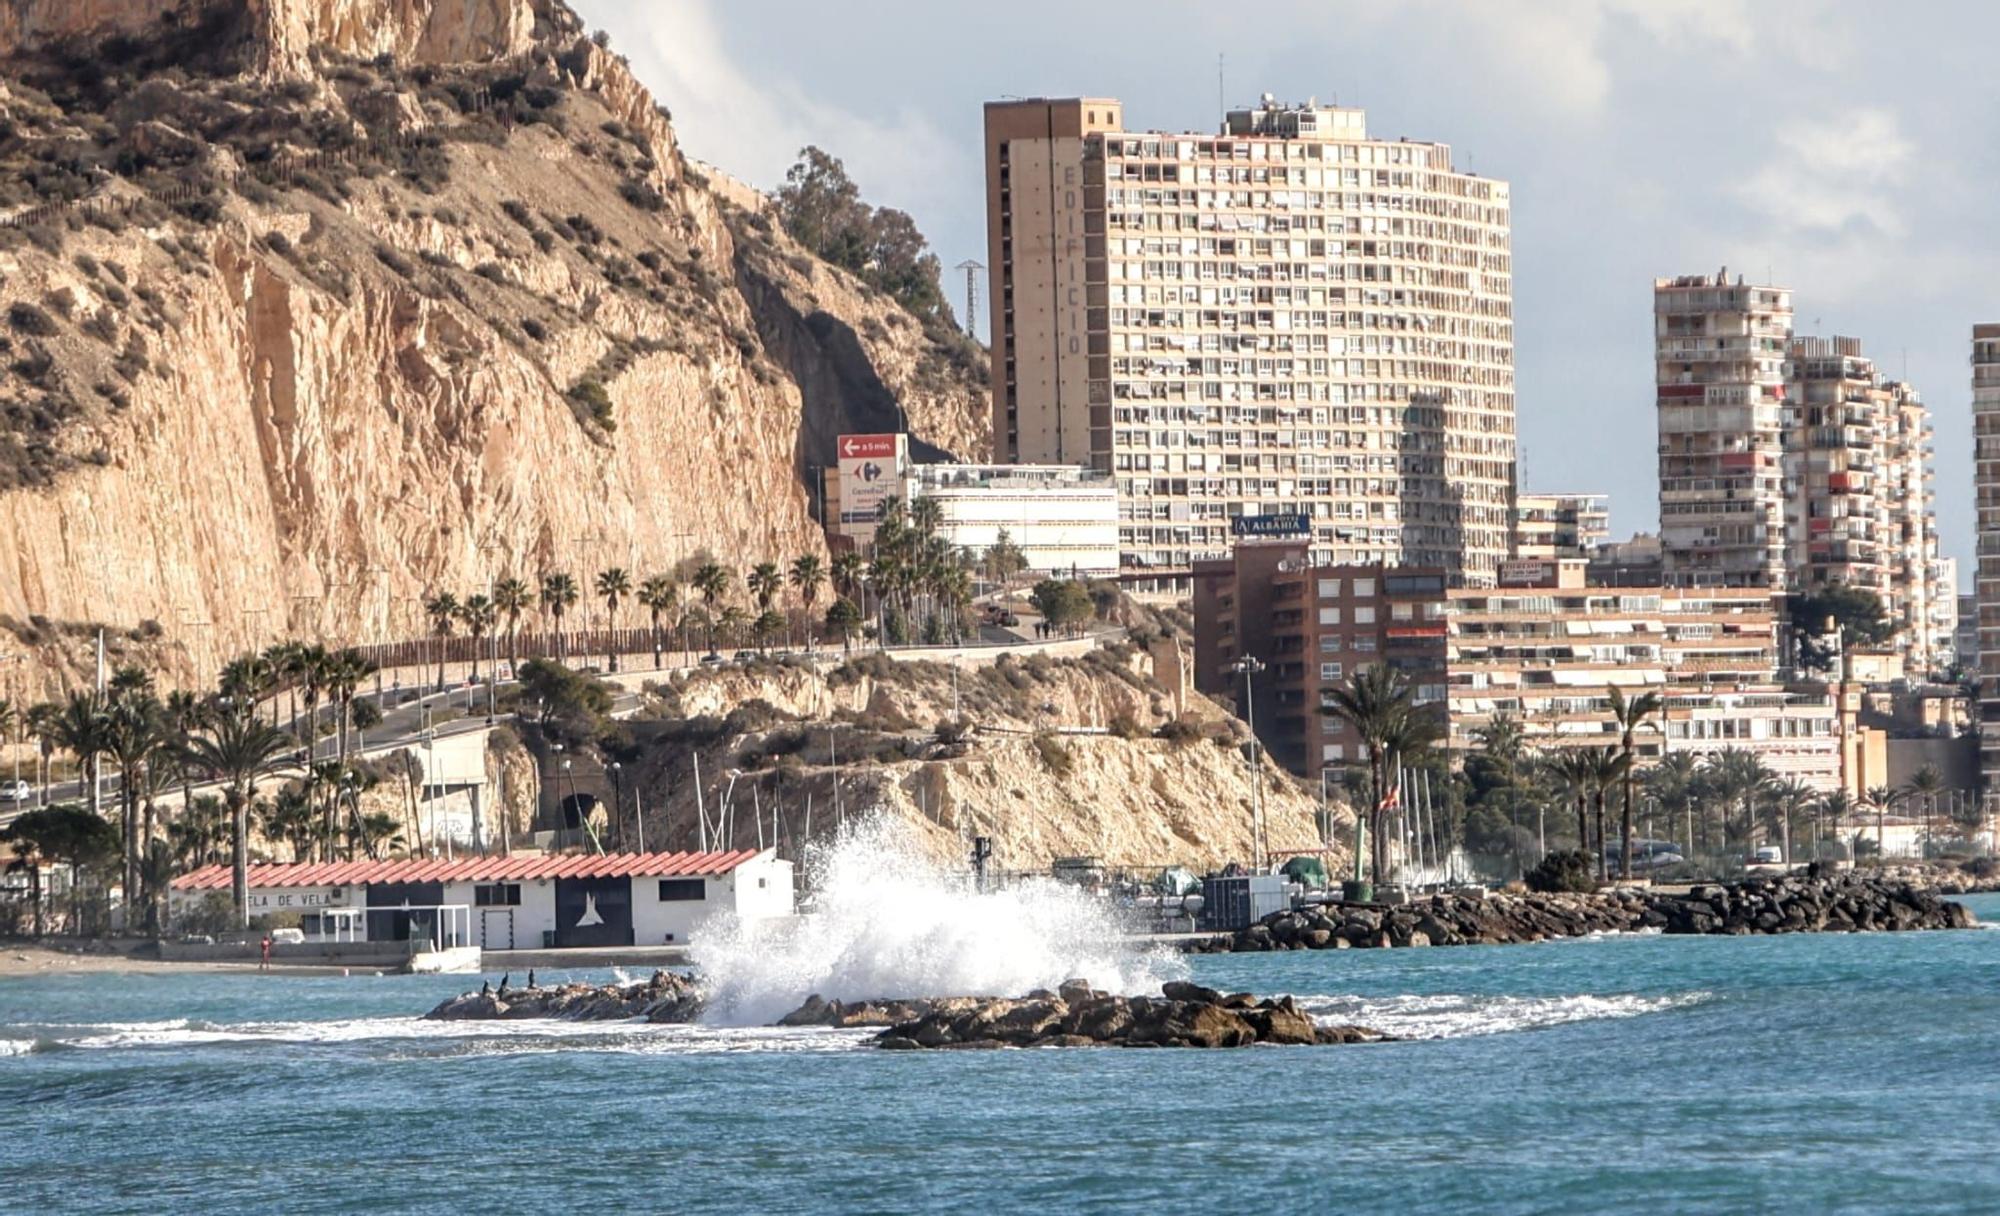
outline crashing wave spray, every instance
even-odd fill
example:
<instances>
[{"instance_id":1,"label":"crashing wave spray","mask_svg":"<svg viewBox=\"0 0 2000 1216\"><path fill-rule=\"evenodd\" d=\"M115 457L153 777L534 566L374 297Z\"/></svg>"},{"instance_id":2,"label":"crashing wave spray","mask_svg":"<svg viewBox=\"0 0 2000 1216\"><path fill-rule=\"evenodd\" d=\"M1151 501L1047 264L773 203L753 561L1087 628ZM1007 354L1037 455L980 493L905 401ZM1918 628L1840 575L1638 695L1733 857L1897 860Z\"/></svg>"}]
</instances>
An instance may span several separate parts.
<instances>
[{"instance_id":1,"label":"crashing wave spray","mask_svg":"<svg viewBox=\"0 0 2000 1216\"><path fill-rule=\"evenodd\" d=\"M816 993L830 1000L955 996L1016 996L1079 976L1105 992L1137 993L1186 972L1177 956L1163 950L1140 950L1119 942L1123 929L1106 903L1052 880L1034 880L981 894L922 855L905 827L886 815L851 823L829 842L808 847L806 860L817 908L786 932L761 931L726 919L709 923L692 951L708 994L708 1021L733 1024L769 1023Z\"/></svg>"}]
</instances>

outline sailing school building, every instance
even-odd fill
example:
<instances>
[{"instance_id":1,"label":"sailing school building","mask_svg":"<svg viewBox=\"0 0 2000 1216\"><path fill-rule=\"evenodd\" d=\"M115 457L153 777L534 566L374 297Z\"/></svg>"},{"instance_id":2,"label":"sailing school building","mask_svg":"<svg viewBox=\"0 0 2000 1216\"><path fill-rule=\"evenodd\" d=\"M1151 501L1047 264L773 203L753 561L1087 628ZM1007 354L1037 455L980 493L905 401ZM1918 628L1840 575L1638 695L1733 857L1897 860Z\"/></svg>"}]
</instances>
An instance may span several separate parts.
<instances>
[{"instance_id":1,"label":"sailing school building","mask_svg":"<svg viewBox=\"0 0 2000 1216\"><path fill-rule=\"evenodd\" d=\"M410 860L251 865L248 870L250 916L271 916L277 925L300 927L308 940L372 942L429 938L441 947L471 945L486 950L679 944L689 941L710 917L727 914L744 921L781 919L794 913L793 863L766 851L476 857L457 860ZM232 887L229 865L210 865L174 879L170 898L177 913L217 894L227 898Z\"/></svg>"}]
</instances>

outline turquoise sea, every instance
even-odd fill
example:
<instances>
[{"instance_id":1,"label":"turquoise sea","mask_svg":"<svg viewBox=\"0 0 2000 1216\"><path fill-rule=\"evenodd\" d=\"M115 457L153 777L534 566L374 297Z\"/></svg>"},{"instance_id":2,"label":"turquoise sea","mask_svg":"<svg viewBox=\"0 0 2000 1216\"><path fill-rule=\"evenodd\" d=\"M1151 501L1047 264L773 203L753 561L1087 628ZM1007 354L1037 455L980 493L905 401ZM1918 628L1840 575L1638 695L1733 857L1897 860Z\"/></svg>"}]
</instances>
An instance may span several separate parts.
<instances>
[{"instance_id":1,"label":"turquoise sea","mask_svg":"<svg viewBox=\"0 0 2000 1216\"><path fill-rule=\"evenodd\" d=\"M560 1025L432 1025L411 1019L467 978L71 975L0 981L0 1209L43 1212L846 1211L1602 1211L1643 1205L1670 1212L1994 1211L2000 1198L2000 932L1974 931L1898 935L1719 938L1616 937L1513 947L1194 957L1193 978L1222 988L1300 995L1319 1013L1412 1036L1397 1044L1315 1049L875 1053L859 1032ZM2000 920L2000 897L1972 898L1983 920Z\"/></svg>"}]
</instances>

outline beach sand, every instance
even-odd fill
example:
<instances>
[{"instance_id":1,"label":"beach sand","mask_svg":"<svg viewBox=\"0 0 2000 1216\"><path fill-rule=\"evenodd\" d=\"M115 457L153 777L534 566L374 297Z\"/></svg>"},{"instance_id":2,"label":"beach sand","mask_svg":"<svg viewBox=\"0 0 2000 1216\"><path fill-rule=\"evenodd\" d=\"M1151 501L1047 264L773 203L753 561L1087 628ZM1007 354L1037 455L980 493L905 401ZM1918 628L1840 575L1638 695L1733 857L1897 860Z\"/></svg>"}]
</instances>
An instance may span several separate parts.
<instances>
[{"instance_id":1,"label":"beach sand","mask_svg":"<svg viewBox=\"0 0 2000 1216\"><path fill-rule=\"evenodd\" d=\"M59 973L254 973L259 969L256 962L171 962L127 953L113 946L97 945L88 948L44 942L16 942L0 944L0 978ZM341 968L273 965L272 975L338 974Z\"/></svg>"}]
</instances>

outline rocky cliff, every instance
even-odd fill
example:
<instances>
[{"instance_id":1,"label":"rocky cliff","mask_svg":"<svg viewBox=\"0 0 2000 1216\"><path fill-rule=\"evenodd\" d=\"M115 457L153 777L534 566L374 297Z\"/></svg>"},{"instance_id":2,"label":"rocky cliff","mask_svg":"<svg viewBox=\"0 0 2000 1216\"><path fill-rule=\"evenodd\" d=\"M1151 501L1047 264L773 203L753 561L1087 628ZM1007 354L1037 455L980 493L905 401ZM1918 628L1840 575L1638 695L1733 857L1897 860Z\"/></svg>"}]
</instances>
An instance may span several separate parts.
<instances>
[{"instance_id":1,"label":"rocky cliff","mask_svg":"<svg viewBox=\"0 0 2000 1216\"><path fill-rule=\"evenodd\" d=\"M648 809L647 840L677 848L696 847L698 812L732 825L737 848L776 836L788 850L824 836L841 820L872 812L896 817L938 861L956 866L973 836L990 836L1000 870L1041 870L1060 857L1086 857L1141 870L1173 864L1204 868L1252 858L1253 788L1260 782L1267 843L1275 851L1305 850L1320 845L1318 798L1266 759L1256 783L1244 757L1244 725L1198 694L1181 697L1155 677L1152 660L1133 646L1118 644L1077 659L1030 658L959 670L938 663L896 663L871 655L823 673L804 665L761 663L748 668L690 673L658 688L642 720L634 723L633 780ZM1348 839L1352 816L1338 803L1332 809L1334 841ZM697 807L694 756L702 758L701 804Z\"/></svg>"},{"instance_id":2,"label":"rocky cliff","mask_svg":"<svg viewBox=\"0 0 2000 1216\"><path fill-rule=\"evenodd\" d=\"M34 655L51 682L84 666L95 627L175 675L206 674L226 655L289 635L360 644L418 634L418 597L438 588L469 592L502 575L628 567L636 580L707 550L736 561L789 557L823 545L811 511L835 433L907 423L921 446L982 457L983 371L965 348L792 244L754 200L715 187L683 159L666 112L555 0L187 0L171 12L132 0L0 0L0 365L0 632L0 647Z\"/></svg>"}]
</instances>

